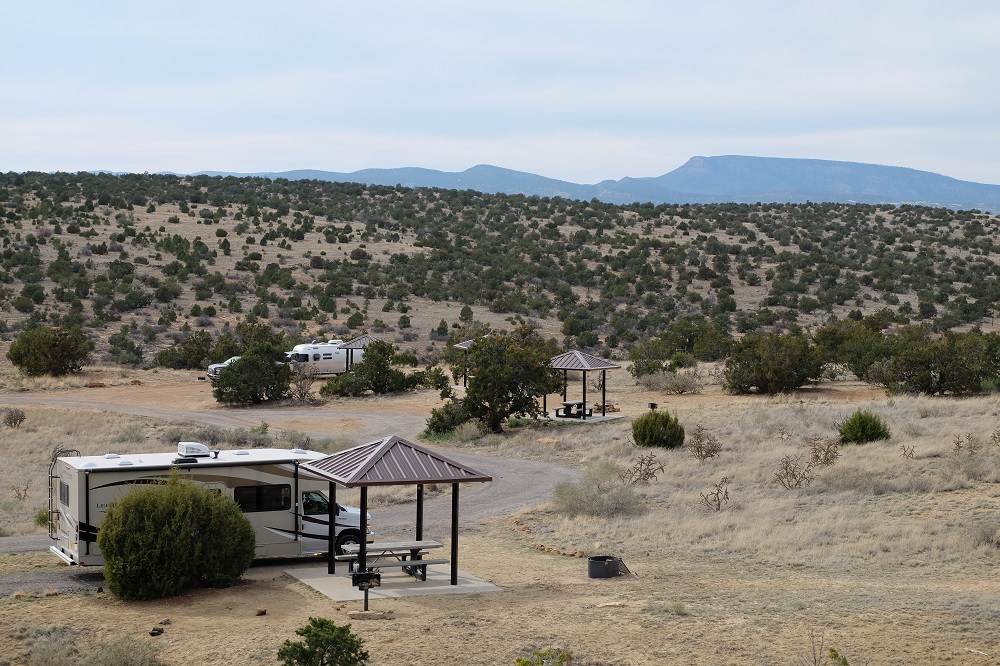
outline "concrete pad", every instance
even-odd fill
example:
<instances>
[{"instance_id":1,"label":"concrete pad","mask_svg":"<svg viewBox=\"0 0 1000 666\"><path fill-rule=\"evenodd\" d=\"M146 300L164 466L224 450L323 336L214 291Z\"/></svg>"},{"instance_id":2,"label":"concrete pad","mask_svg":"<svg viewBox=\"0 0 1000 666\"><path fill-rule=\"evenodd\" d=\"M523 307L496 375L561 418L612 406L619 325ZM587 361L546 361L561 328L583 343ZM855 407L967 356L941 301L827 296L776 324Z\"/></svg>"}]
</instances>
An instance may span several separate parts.
<instances>
[{"instance_id":1,"label":"concrete pad","mask_svg":"<svg viewBox=\"0 0 1000 666\"><path fill-rule=\"evenodd\" d=\"M427 581L420 581L396 569L382 570L381 586L369 589L369 599L448 594L465 594L501 591L499 587L461 571L458 572L457 585L450 585L451 570L449 564L440 564L427 566ZM319 566L312 564L297 566L285 570L285 572L335 601L360 600L364 598L364 592L354 587L344 564L338 564L338 573L332 575L327 573L327 564Z\"/></svg>"}]
</instances>

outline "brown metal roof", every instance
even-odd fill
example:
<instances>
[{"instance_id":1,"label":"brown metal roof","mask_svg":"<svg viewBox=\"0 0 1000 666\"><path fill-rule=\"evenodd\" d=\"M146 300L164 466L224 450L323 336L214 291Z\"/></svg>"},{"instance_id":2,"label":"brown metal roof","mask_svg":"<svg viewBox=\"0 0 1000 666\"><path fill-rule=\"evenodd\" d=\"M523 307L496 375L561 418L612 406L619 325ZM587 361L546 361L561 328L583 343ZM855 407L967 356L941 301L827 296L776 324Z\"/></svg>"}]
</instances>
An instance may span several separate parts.
<instances>
[{"instance_id":1,"label":"brown metal roof","mask_svg":"<svg viewBox=\"0 0 1000 666\"><path fill-rule=\"evenodd\" d=\"M383 439L354 447L321 459L302 464L300 467L346 487L492 481L492 477L488 476L423 447L396 436L390 436Z\"/></svg>"},{"instance_id":2,"label":"brown metal roof","mask_svg":"<svg viewBox=\"0 0 1000 666\"><path fill-rule=\"evenodd\" d=\"M380 339L370 334L365 334L340 345L340 349L365 349L374 342L380 341Z\"/></svg>"},{"instance_id":3,"label":"brown metal roof","mask_svg":"<svg viewBox=\"0 0 1000 666\"><path fill-rule=\"evenodd\" d=\"M577 350L573 350L552 358L550 362L550 367L557 369L591 371L595 370L618 369L622 367L605 359L581 352Z\"/></svg>"}]
</instances>

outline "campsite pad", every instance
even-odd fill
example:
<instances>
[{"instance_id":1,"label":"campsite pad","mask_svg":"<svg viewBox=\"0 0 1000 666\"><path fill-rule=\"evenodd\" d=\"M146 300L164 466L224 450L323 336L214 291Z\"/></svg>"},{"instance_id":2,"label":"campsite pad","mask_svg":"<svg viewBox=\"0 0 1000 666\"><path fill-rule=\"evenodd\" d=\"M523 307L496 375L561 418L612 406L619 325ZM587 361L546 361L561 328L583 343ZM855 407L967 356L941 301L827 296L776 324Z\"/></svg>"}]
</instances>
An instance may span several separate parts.
<instances>
[{"instance_id":1,"label":"campsite pad","mask_svg":"<svg viewBox=\"0 0 1000 666\"><path fill-rule=\"evenodd\" d=\"M394 570L383 570L381 580L381 586L369 589L369 599L446 594L465 594L500 591L499 587L464 572L458 571L457 585L450 585L450 565L445 564L427 566L427 581L420 581L400 571ZM328 574L326 563L320 566L311 564L294 567L284 570L291 576L336 601L361 600L364 596L364 592L353 586L345 565L338 565L338 574Z\"/></svg>"}]
</instances>

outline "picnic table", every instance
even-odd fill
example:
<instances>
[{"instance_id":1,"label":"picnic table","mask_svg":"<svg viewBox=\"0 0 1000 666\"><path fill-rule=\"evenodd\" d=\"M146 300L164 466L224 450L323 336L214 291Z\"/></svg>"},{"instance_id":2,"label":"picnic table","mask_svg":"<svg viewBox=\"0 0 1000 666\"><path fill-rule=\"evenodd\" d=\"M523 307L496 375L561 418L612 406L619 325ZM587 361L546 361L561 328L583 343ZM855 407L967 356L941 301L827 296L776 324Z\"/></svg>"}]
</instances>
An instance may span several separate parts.
<instances>
[{"instance_id":1,"label":"picnic table","mask_svg":"<svg viewBox=\"0 0 1000 666\"><path fill-rule=\"evenodd\" d=\"M358 566L360 544L345 544L342 548L345 554L335 556L338 561L347 561L349 573L353 573L356 569L361 571L389 567L400 567L402 571L422 581L426 581L426 569L428 565L448 563L447 559L427 559L423 557L430 550L443 547L442 543L432 540L413 540L415 541L375 542L366 545L366 561L364 566Z\"/></svg>"},{"instance_id":2,"label":"picnic table","mask_svg":"<svg viewBox=\"0 0 1000 666\"><path fill-rule=\"evenodd\" d=\"M556 408L555 416L561 418L583 418L588 416L592 416L592 409L586 409L586 402L583 400L562 401L562 408Z\"/></svg>"}]
</instances>

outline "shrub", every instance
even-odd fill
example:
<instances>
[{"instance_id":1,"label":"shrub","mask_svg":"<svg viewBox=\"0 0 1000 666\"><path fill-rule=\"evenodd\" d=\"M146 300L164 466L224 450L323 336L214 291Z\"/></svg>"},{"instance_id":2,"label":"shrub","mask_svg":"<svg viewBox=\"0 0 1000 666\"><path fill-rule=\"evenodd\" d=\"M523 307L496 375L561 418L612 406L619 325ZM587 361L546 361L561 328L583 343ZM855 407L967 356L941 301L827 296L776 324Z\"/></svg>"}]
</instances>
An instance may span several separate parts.
<instances>
[{"instance_id":1,"label":"shrub","mask_svg":"<svg viewBox=\"0 0 1000 666\"><path fill-rule=\"evenodd\" d=\"M53 328L46 326L40 326L19 335L8 351L7 356L12 363L27 375L36 376L48 374L59 376L79 371L89 359L89 354L94 348L94 342L77 326Z\"/></svg>"},{"instance_id":2,"label":"shrub","mask_svg":"<svg viewBox=\"0 0 1000 666\"><path fill-rule=\"evenodd\" d=\"M729 393L740 394L749 393L755 387L759 393L769 394L785 392L800 387L811 379L816 379L821 376L823 364L821 354L802 336L771 334L765 335L749 334L736 345L733 355L726 363L724 372L725 388Z\"/></svg>"},{"instance_id":3,"label":"shrub","mask_svg":"<svg viewBox=\"0 0 1000 666\"><path fill-rule=\"evenodd\" d=\"M338 626L329 619L310 617L307 625L296 630L296 634L304 638L303 641L286 641L278 650L277 655L280 662L286 666L316 666L327 664L341 666L362 666L368 663L369 656L367 651L363 649L363 640L350 632L350 625Z\"/></svg>"},{"instance_id":4,"label":"shrub","mask_svg":"<svg viewBox=\"0 0 1000 666\"><path fill-rule=\"evenodd\" d=\"M666 412L652 410L634 420L632 427L632 433L636 444L643 447L654 446L665 448L678 448L684 444L685 432L676 417Z\"/></svg>"},{"instance_id":5,"label":"shrub","mask_svg":"<svg viewBox=\"0 0 1000 666\"><path fill-rule=\"evenodd\" d=\"M425 434L438 435L449 433L455 430L456 428L472 419L472 415L467 412L464 408L464 403L461 401L451 401L443 405L439 408L432 409L430 417L426 421L426 426Z\"/></svg>"},{"instance_id":6,"label":"shrub","mask_svg":"<svg viewBox=\"0 0 1000 666\"><path fill-rule=\"evenodd\" d=\"M24 411L19 408L6 408L4 411L3 424L11 428L17 428L25 421L26 417Z\"/></svg>"},{"instance_id":7,"label":"shrub","mask_svg":"<svg viewBox=\"0 0 1000 666\"><path fill-rule=\"evenodd\" d=\"M49 666L53 664L75 663L80 654L75 645L73 632L69 627L61 625L35 629L31 638L31 644L27 662L28 666Z\"/></svg>"},{"instance_id":8,"label":"shrub","mask_svg":"<svg viewBox=\"0 0 1000 666\"><path fill-rule=\"evenodd\" d=\"M721 452L722 446L721 442L713 435L707 432L702 424L696 425L688 443L687 447L695 458L703 461L716 456Z\"/></svg>"},{"instance_id":9,"label":"shrub","mask_svg":"<svg viewBox=\"0 0 1000 666\"><path fill-rule=\"evenodd\" d=\"M697 378L690 374L680 374L670 371L660 371L643 375L637 379L637 383L648 390L677 395L688 393L696 394L701 392L701 386Z\"/></svg>"},{"instance_id":10,"label":"shrub","mask_svg":"<svg viewBox=\"0 0 1000 666\"><path fill-rule=\"evenodd\" d=\"M587 466L579 482L565 481L555 485L554 493L557 511L570 516L583 515L606 517L637 514L642 509L641 498L635 491L633 486L622 480L624 470L610 461L604 460Z\"/></svg>"},{"instance_id":11,"label":"shrub","mask_svg":"<svg viewBox=\"0 0 1000 666\"><path fill-rule=\"evenodd\" d=\"M854 443L861 444L881 440L890 439L891 433L888 426L880 416L867 409L859 409L847 419L838 425L840 443Z\"/></svg>"},{"instance_id":12,"label":"shrub","mask_svg":"<svg viewBox=\"0 0 1000 666\"><path fill-rule=\"evenodd\" d=\"M139 641L132 637L126 636L111 643L103 644L84 662L85 666L159 666L165 663L160 659L159 654L161 650L161 646L148 642Z\"/></svg>"},{"instance_id":13,"label":"shrub","mask_svg":"<svg viewBox=\"0 0 1000 666\"><path fill-rule=\"evenodd\" d=\"M255 553L256 541L254 527L231 498L181 479L175 473L165 485L136 488L109 507L98 533L98 545L105 560L104 576L110 590L124 600L139 600L173 596L196 584L224 587L236 581L249 566Z\"/></svg>"}]
</instances>

